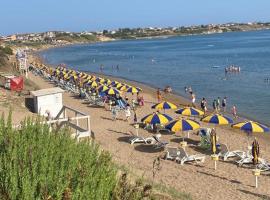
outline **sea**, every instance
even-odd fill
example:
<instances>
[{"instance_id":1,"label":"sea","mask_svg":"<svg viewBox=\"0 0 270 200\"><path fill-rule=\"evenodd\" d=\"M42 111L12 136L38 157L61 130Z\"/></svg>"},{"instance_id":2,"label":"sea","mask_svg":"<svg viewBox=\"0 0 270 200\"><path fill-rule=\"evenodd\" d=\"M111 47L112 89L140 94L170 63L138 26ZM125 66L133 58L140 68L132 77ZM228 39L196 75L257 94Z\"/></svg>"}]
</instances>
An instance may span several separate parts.
<instances>
[{"instance_id":1,"label":"sea","mask_svg":"<svg viewBox=\"0 0 270 200\"><path fill-rule=\"evenodd\" d=\"M184 88L191 86L196 95L196 101L199 103L204 96L207 99L208 107L212 107L213 100L219 97L222 98L226 96L228 104L228 111L235 104L239 115L255 120L268 125L270 124L270 30L262 30L260 31L238 32L233 32L218 34L165 37L148 39L127 40L123 40L90 44L76 45L50 49L40 52L40 56L49 64L56 65L63 63L72 68L79 70L105 74L130 80L141 82L156 88L163 88L166 86L170 86L176 94L189 98L189 95L185 93ZM225 67L233 65L241 68L240 73L229 73L225 74Z\"/></svg>"}]
</instances>

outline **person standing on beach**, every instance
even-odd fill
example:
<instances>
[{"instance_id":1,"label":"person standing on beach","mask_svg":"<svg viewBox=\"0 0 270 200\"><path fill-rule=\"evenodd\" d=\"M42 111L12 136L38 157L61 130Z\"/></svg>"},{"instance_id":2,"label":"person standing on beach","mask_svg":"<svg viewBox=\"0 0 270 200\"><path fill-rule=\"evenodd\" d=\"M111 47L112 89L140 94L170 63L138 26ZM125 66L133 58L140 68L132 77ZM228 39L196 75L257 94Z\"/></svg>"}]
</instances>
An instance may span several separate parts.
<instances>
[{"instance_id":1,"label":"person standing on beach","mask_svg":"<svg viewBox=\"0 0 270 200\"><path fill-rule=\"evenodd\" d=\"M204 112L204 116L206 114L207 108L207 102L205 98L203 98L201 102L201 108Z\"/></svg>"},{"instance_id":2,"label":"person standing on beach","mask_svg":"<svg viewBox=\"0 0 270 200\"><path fill-rule=\"evenodd\" d=\"M136 110L134 108L134 112L133 121L135 123L137 123L137 117Z\"/></svg>"},{"instance_id":3,"label":"person standing on beach","mask_svg":"<svg viewBox=\"0 0 270 200\"><path fill-rule=\"evenodd\" d=\"M237 110L235 105L233 105L232 110L232 114L235 119L237 119Z\"/></svg>"},{"instance_id":4,"label":"person standing on beach","mask_svg":"<svg viewBox=\"0 0 270 200\"><path fill-rule=\"evenodd\" d=\"M226 112L227 101L227 97L224 97L222 101L222 104L223 112Z\"/></svg>"},{"instance_id":5,"label":"person standing on beach","mask_svg":"<svg viewBox=\"0 0 270 200\"><path fill-rule=\"evenodd\" d=\"M130 107L128 104L125 110L126 120L128 122L131 115Z\"/></svg>"},{"instance_id":6,"label":"person standing on beach","mask_svg":"<svg viewBox=\"0 0 270 200\"><path fill-rule=\"evenodd\" d=\"M158 88L157 93L157 99L158 103L161 102L162 97L161 94L160 88Z\"/></svg>"},{"instance_id":7,"label":"person standing on beach","mask_svg":"<svg viewBox=\"0 0 270 200\"><path fill-rule=\"evenodd\" d=\"M185 88L185 93L189 92L188 91L188 87L186 85L185 87L184 90Z\"/></svg>"},{"instance_id":8,"label":"person standing on beach","mask_svg":"<svg viewBox=\"0 0 270 200\"><path fill-rule=\"evenodd\" d=\"M190 95L191 93L191 102L193 107L196 107L195 103L196 99L196 97L195 93L191 92Z\"/></svg>"},{"instance_id":9,"label":"person standing on beach","mask_svg":"<svg viewBox=\"0 0 270 200\"><path fill-rule=\"evenodd\" d=\"M213 105L213 109L216 113L217 111L217 100L215 98L213 101L212 107Z\"/></svg>"},{"instance_id":10,"label":"person standing on beach","mask_svg":"<svg viewBox=\"0 0 270 200\"><path fill-rule=\"evenodd\" d=\"M111 111L112 111L112 115L113 121L116 121L117 117L117 115L116 106L114 106Z\"/></svg>"},{"instance_id":11,"label":"person standing on beach","mask_svg":"<svg viewBox=\"0 0 270 200\"><path fill-rule=\"evenodd\" d=\"M220 97L218 97L217 100L217 110L219 113L220 109Z\"/></svg>"}]
</instances>

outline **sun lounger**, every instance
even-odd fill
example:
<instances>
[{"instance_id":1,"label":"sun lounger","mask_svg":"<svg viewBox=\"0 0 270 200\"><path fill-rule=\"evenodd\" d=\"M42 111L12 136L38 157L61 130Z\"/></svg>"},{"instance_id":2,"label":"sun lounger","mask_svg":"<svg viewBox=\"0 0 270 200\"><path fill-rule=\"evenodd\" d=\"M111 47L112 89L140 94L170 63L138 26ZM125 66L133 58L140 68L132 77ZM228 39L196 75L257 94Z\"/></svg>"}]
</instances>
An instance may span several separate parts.
<instances>
[{"instance_id":1,"label":"sun lounger","mask_svg":"<svg viewBox=\"0 0 270 200\"><path fill-rule=\"evenodd\" d=\"M161 141L160 138L161 135L159 134L151 136L154 138L155 144L154 145L156 149L167 147L165 146L169 143L165 141Z\"/></svg>"},{"instance_id":2,"label":"sun lounger","mask_svg":"<svg viewBox=\"0 0 270 200\"><path fill-rule=\"evenodd\" d=\"M151 144L155 143L154 142L154 141L153 137L149 137L145 138L140 136L132 136L129 140L130 144L132 145L136 143Z\"/></svg>"},{"instance_id":3,"label":"sun lounger","mask_svg":"<svg viewBox=\"0 0 270 200\"><path fill-rule=\"evenodd\" d=\"M270 171L270 162L269 164L266 160L262 159L259 158L259 165L258 163L257 168L261 170L262 171Z\"/></svg>"},{"instance_id":4,"label":"sun lounger","mask_svg":"<svg viewBox=\"0 0 270 200\"><path fill-rule=\"evenodd\" d=\"M85 96L86 102L87 100L90 106L93 105L101 106L101 107L105 105L104 100L103 102L103 98L94 96L90 96L87 92L85 92Z\"/></svg>"},{"instance_id":5,"label":"sun lounger","mask_svg":"<svg viewBox=\"0 0 270 200\"><path fill-rule=\"evenodd\" d=\"M170 159L168 160L175 160L180 154L180 152L178 148L176 147L166 147L166 151L165 151L166 153L164 159L166 160Z\"/></svg>"},{"instance_id":6,"label":"sun lounger","mask_svg":"<svg viewBox=\"0 0 270 200\"><path fill-rule=\"evenodd\" d=\"M182 165L186 162L193 162L200 163L205 161L205 156L203 155L188 155L184 148L180 147L182 148L179 148L180 155L176 158L176 161Z\"/></svg>"},{"instance_id":7,"label":"sun lounger","mask_svg":"<svg viewBox=\"0 0 270 200\"><path fill-rule=\"evenodd\" d=\"M223 159L225 162L228 158L233 157L239 157L237 158L241 159L247 154L243 151L237 150L233 151L229 151L228 146L225 144L220 144L221 151L219 152L218 156L223 158Z\"/></svg>"}]
</instances>

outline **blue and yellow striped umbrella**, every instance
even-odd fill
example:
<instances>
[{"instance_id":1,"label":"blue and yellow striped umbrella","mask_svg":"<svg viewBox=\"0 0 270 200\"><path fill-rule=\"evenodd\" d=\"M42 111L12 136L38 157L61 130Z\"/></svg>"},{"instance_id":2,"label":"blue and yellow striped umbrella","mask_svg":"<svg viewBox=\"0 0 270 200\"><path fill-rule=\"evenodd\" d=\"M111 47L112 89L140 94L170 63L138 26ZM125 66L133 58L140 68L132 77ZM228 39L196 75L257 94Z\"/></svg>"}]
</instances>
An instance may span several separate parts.
<instances>
[{"instance_id":1,"label":"blue and yellow striped umbrella","mask_svg":"<svg viewBox=\"0 0 270 200\"><path fill-rule=\"evenodd\" d=\"M93 88L98 87L99 83L95 81L89 81L87 85Z\"/></svg>"},{"instance_id":2,"label":"blue and yellow striped umbrella","mask_svg":"<svg viewBox=\"0 0 270 200\"><path fill-rule=\"evenodd\" d=\"M166 125L165 128L168 129L173 132L185 131L196 130L200 128L200 124L197 122L193 120L187 119L178 119L180 120L175 120Z\"/></svg>"},{"instance_id":3,"label":"blue and yellow striped umbrella","mask_svg":"<svg viewBox=\"0 0 270 200\"><path fill-rule=\"evenodd\" d=\"M198 109L191 107L185 107L183 108L182 108L176 111L177 114L179 114L187 116L199 116L204 115L204 112Z\"/></svg>"},{"instance_id":4,"label":"blue and yellow striped umbrella","mask_svg":"<svg viewBox=\"0 0 270 200\"><path fill-rule=\"evenodd\" d=\"M112 81L110 84L111 87L116 87L116 85L120 82L116 81Z\"/></svg>"},{"instance_id":5,"label":"blue and yellow striped umbrella","mask_svg":"<svg viewBox=\"0 0 270 200\"><path fill-rule=\"evenodd\" d=\"M140 91L135 87L129 87L126 91L126 92L134 94L134 93L138 93Z\"/></svg>"},{"instance_id":6,"label":"blue and yellow striped umbrella","mask_svg":"<svg viewBox=\"0 0 270 200\"><path fill-rule=\"evenodd\" d=\"M110 85L111 84L111 80L109 79L104 79L104 80L103 84Z\"/></svg>"},{"instance_id":7,"label":"blue and yellow striped umbrella","mask_svg":"<svg viewBox=\"0 0 270 200\"><path fill-rule=\"evenodd\" d=\"M151 114L150 114L141 119L141 122L148 124L166 124L173 119L169 116L165 114L157 113L153 113Z\"/></svg>"},{"instance_id":8,"label":"blue and yellow striped umbrella","mask_svg":"<svg viewBox=\"0 0 270 200\"><path fill-rule=\"evenodd\" d=\"M245 121L247 122L243 122L237 123L232 125L233 128L239 129L246 132L261 133L265 132L269 132L270 130L268 127L257 122L249 121Z\"/></svg>"},{"instance_id":9,"label":"blue and yellow striped umbrella","mask_svg":"<svg viewBox=\"0 0 270 200\"><path fill-rule=\"evenodd\" d=\"M177 106L174 104L166 101L162 101L164 102L158 103L156 104L151 107L152 109L156 109L158 110L165 109L163 110L168 109L177 109Z\"/></svg>"},{"instance_id":10,"label":"blue and yellow striped umbrella","mask_svg":"<svg viewBox=\"0 0 270 200\"><path fill-rule=\"evenodd\" d=\"M208 116L207 116L201 119L201 121L205 122L210 123L221 125L225 125L233 123L233 120L230 118L226 116L218 114L213 114Z\"/></svg>"},{"instance_id":11,"label":"blue and yellow striped umbrella","mask_svg":"<svg viewBox=\"0 0 270 200\"><path fill-rule=\"evenodd\" d=\"M119 88L117 88L121 91L128 91L126 90L130 87L128 85L124 85L122 86Z\"/></svg>"},{"instance_id":12,"label":"blue and yellow striped umbrella","mask_svg":"<svg viewBox=\"0 0 270 200\"><path fill-rule=\"evenodd\" d=\"M110 89L105 85L100 85L98 88L99 93L100 92L103 92L108 89Z\"/></svg>"},{"instance_id":13,"label":"blue and yellow striped umbrella","mask_svg":"<svg viewBox=\"0 0 270 200\"><path fill-rule=\"evenodd\" d=\"M107 95L113 95L120 94L120 91L114 88L110 88L104 91Z\"/></svg>"}]
</instances>

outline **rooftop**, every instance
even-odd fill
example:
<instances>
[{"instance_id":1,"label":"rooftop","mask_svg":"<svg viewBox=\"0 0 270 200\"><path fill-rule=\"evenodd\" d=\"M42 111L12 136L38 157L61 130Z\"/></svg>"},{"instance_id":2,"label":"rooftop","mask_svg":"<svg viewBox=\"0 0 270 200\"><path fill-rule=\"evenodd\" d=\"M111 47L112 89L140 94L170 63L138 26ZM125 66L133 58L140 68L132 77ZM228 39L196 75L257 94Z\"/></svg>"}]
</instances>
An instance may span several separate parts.
<instances>
[{"instance_id":1,"label":"rooftop","mask_svg":"<svg viewBox=\"0 0 270 200\"><path fill-rule=\"evenodd\" d=\"M42 96L54 94L58 93L62 93L65 91L63 90L62 89L58 87L53 87L55 88L49 88L33 91L32 91L29 93L33 96Z\"/></svg>"}]
</instances>

